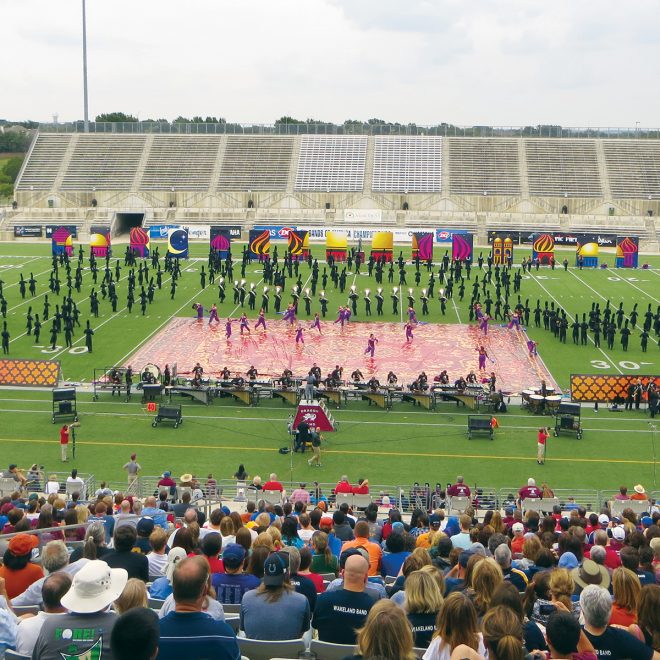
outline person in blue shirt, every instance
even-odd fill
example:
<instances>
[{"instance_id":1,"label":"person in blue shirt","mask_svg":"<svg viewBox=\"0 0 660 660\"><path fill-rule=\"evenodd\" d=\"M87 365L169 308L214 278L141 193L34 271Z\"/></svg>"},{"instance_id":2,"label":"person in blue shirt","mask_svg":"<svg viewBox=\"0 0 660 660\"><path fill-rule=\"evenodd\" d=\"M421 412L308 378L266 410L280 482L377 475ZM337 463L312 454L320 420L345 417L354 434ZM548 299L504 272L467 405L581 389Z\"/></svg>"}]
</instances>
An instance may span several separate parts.
<instances>
[{"instance_id":1,"label":"person in blue shirt","mask_svg":"<svg viewBox=\"0 0 660 660\"><path fill-rule=\"evenodd\" d=\"M217 660L240 660L241 655L235 634L229 625L222 621L216 620L202 611L210 588L210 571L208 563L203 557L192 557L181 560L175 568L173 578L173 591L175 603L175 609L160 620L159 660L178 660L182 658L189 660L200 660L204 658L213 658Z\"/></svg>"},{"instance_id":2,"label":"person in blue shirt","mask_svg":"<svg viewBox=\"0 0 660 660\"><path fill-rule=\"evenodd\" d=\"M385 543L386 551L383 555L381 566L381 574L383 577L390 576L398 576L401 567L406 558L412 553L405 550L405 539L402 533L393 532L388 537Z\"/></svg>"}]
</instances>

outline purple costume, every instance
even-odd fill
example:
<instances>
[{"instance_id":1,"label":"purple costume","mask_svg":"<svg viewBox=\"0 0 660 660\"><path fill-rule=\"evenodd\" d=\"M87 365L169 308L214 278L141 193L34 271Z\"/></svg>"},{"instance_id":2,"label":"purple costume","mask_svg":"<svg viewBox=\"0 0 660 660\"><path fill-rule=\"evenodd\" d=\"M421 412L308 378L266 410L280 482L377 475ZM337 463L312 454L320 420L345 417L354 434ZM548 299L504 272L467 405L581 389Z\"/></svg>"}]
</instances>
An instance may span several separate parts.
<instances>
[{"instance_id":1,"label":"purple costume","mask_svg":"<svg viewBox=\"0 0 660 660\"><path fill-rule=\"evenodd\" d=\"M304 344L303 334L303 330L302 328L298 328L296 332L296 336L295 340L297 345L300 341Z\"/></svg>"},{"instance_id":2,"label":"purple costume","mask_svg":"<svg viewBox=\"0 0 660 660\"><path fill-rule=\"evenodd\" d=\"M364 353L366 354L370 354L370 357L374 358L376 339L372 338L369 338L367 347Z\"/></svg>"},{"instance_id":3,"label":"purple costume","mask_svg":"<svg viewBox=\"0 0 660 660\"><path fill-rule=\"evenodd\" d=\"M261 326L266 330L265 316L262 314L260 314L257 321L255 325L255 330L260 326Z\"/></svg>"},{"instance_id":4,"label":"purple costume","mask_svg":"<svg viewBox=\"0 0 660 660\"><path fill-rule=\"evenodd\" d=\"M213 320L214 320L219 323L219 319L218 315L217 310L216 308L212 307L210 311L209 320L209 326ZM199 317L199 307L198 309L198 319Z\"/></svg>"},{"instance_id":5,"label":"purple costume","mask_svg":"<svg viewBox=\"0 0 660 660\"><path fill-rule=\"evenodd\" d=\"M517 331L520 327L520 319L519 315L514 313L511 318L511 320L509 324L508 325L508 329L510 329L514 327L514 325Z\"/></svg>"},{"instance_id":6,"label":"purple costume","mask_svg":"<svg viewBox=\"0 0 660 660\"><path fill-rule=\"evenodd\" d=\"M479 364L479 370L485 370L486 366L486 358L487 356L485 351L480 351L479 354L479 360L478 358Z\"/></svg>"},{"instance_id":7,"label":"purple costume","mask_svg":"<svg viewBox=\"0 0 660 660\"><path fill-rule=\"evenodd\" d=\"M197 308L197 319L200 323L203 319L203 316L204 310L202 305L198 303Z\"/></svg>"},{"instance_id":8,"label":"purple costume","mask_svg":"<svg viewBox=\"0 0 660 660\"><path fill-rule=\"evenodd\" d=\"M232 321L228 320L225 325L226 331L226 337L228 340L231 336L232 332L232 327L231 322Z\"/></svg>"},{"instance_id":9,"label":"purple costume","mask_svg":"<svg viewBox=\"0 0 660 660\"><path fill-rule=\"evenodd\" d=\"M487 336L488 332L488 317L484 315L481 318L479 325L480 330L482 330Z\"/></svg>"},{"instance_id":10,"label":"purple costume","mask_svg":"<svg viewBox=\"0 0 660 660\"><path fill-rule=\"evenodd\" d=\"M342 327L344 326L345 319L346 320L345 312L342 308L342 310L340 310L337 318L334 322L335 324L339 322Z\"/></svg>"},{"instance_id":11,"label":"purple costume","mask_svg":"<svg viewBox=\"0 0 660 660\"><path fill-rule=\"evenodd\" d=\"M410 324L406 324L405 328L406 330L406 340L409 342L413 340L413 334L412 327Z\"/></svg>"},{"instance_id":12,"label":"purple costume","mask_svg":"<svg viewBox=\"0 0 660 660\"><path fill-rule=\"evenodd\" d=\"M314 329L314 328L318 329L319 333L321 331L320 320L319 316L318 318L317 316L310 327L310 329Z\"/></svg>"},{"instance_id":13,"label":"purple costume","mask_svg":"<svg viewBox=\"0 0 660 660\"><path fill-rule=\"evenodd\" d=\"M248 330L249 332L249 326L248 319L245 317L241 317L240 322L240 330L242 335L243 330Z\"/></svg>"},{"instance_id":14,"label":"purple costume","mask_svg":"<svg viewBox=\"0 0 660 660\"><path fill-rule=\"evenodd\" d=\"M295 310L292 308L288 308L285 312L283 316L283 320L285 321L289 321L290 324L293 325L295 321Z\"/></svg>"},{"instance_id":15,"label":"purple costume","mask_svg":"<svg viewBox=\"0 0 660 660\"><path fill-rule=\"evenodd\" d=\"M415 311L413 308L409 308L408 312L409 320L409 321L413 323L418 323Z\"/></svg>"}]
</instances>

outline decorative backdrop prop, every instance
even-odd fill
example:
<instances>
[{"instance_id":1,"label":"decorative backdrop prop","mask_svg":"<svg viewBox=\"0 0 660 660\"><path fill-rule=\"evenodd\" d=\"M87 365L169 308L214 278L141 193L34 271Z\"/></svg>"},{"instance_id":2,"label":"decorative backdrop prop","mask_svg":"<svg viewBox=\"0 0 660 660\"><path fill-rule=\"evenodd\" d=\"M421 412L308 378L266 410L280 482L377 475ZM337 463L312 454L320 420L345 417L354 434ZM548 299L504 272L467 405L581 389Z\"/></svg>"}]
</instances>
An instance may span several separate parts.
<instances>
[{"instance_id":1,"label":"decorative backdrop prop","mask_svg":"<svg viewBox=\"0 0 660 660\"><path fill-rule=\"evenodd\" d=\"M342 262L346 260L348 240L346 234L342 232L329 231L326 235L326 261L330 256L336 261Z\"/></svg>"},{"instance_id":2,"label":"decorative backdrop prop","mask_svg":"<svg viewBox=\"0 0 660 660\"><path fill-rule=\"evenodd\" d=\"M383 232L376 232L373 237L372 242L371 256L377 260L383 259L387 262L391 262L393 257L393 233L389 231Z\"/></svg>"},{"instance_id":3,"label":"decorative backdrop prop","mask_svg":"<svg viewBox=\"0 0 660 660\"><path fill-rule=\"evenodd\" d=\"M309 254L309 232L306 230L295 230L291 229L288 235L288 250L292 259L300 261L306 259Z\"/></svg>"},{"instance_id":4,"label":"decorative backdrop prop","mask_svg":"<svg viewBox=\"0 0 660 660\"><path fill-rule=\"evenodd\" d=\"M412 236L412 255L413 259L418 258L422 261L426 261L433 258L433 232L415 232Z\"/></svg>"},{"instance_id":5,"label":"decorative backdrop prop","mask_svg":"<svg viewBox=\"0 0 660 660\"><path fill-rule=\"evenodd\" d=\"M617 236L616 255L616 260L615 264L617 268L638 268L639 250L639 236Z\"/></svg>"},{"instance_id":6,"label":"decorative backdrop prop","mask_svg":"<svg viewBox=\"0 0 660 660\"><path fill-rule=\"evenodd\" d=\"M555 244L555 240L552 234L544 233L537 233L533 235L533 247L532 256L534 260L538 259L541 264L549 265L552 258L554 258Z\"/></svg>"},{"instance_id":7,"label":"decorative backdrop prop","mask_svg":"<svg viewBox=\"0 0 660 660\"><path fill-rule=\"evenodd\" d=\"M473 234L454 234L452 238L452 260L457 260L464 261L472 258L473 244Z\"/></svg>"},{"instance_id":8,"label":"decorative backdrop prop","mask_svg":"<svg viewBox=\"0 0 660 660\"><path fill-rule=\"evenodd\" d=\"M491 256L492 254L493 264L505 265L513 262L514 242L517 238L515 234L503 232L499 232L494 237L492 243Z\"/></svg>"},{"instance_id":9,"label":"decorative backdrop prop","mask_svg":"<svg viewBox=\"0 0 660 660\"><path fill-rule=\"evenodd\" d=\"M92 254L96 257L104 258L107 256L111 256L111 245L110 228L107 226L92 226L90 229L90 236L89 243Z\"/></svg>"},{"instance_id":10,"label":"decorative backdrop prop","mask_svg":"<svg viewBox=\"0 0 660 660\"><path fill-rule=\"evenodd\" d=\"M150 253L150 236L147 230L140 227L134 227L130 229L129 236L129 248L138 256L142 258L148 258Z\"/></svg>"},{"instance_id":11,"label":"decorative backdrop prop","mask_svg":"<svg viewBox=\"0 0 660 660\"><path fill-rule=\"evenodd\" d=\"M73 236L70 230L64 226L60 226L51 234L52 250L52 255L60 255L65 254L69 256L69 257L73 255Z\"/></svg>"},{"instance_id":12,"label":"decorative backdrop prop","mask_svg":"<svg viewBox=\"0 0 660 660\"><path fill-rule=\"evenodd\" d=\"M169 255L173 258L188 258L188 247L189 243L187 230L182 228L172 229L168 231L168 245L167 250Z\"/></svg>"},{"instance_id":13,"label":"decorative backdrop prop","mask_svg":"<svg viewBox=\"0 0 660 660\"><path fill-rule=\"evenodd\" d=\"M582 234L577 236L576 257L576 266L580 255L582 258L584 267L598 268L598 263L599 247L598 236L590 234Z\"/></svg>"},{"instance_id":14,"label":"decorative backdrop prop","mask_svg":"<svg viewBox=\"0 0 660 660\"><path fill-rule=\"evenodd\" d=\"M221 259L226 259L230 253L231 245L231 232L229 229L218 226L211 226L210 233L210 247L217 252Z\"/></svg>"},{"instance_id":15,"label":"decorative backdrop prop","mask_svg":"<svg viewBox=\"0 0 660 660\"><path fill-rule=\"evenodd\" d=\"M271 239L269 230L256 230L252 229L249 233L249 249L251 258L256 258L261 261L266 259L269 254L270 248L270 241Z\"/></svg>"}]
</instances>

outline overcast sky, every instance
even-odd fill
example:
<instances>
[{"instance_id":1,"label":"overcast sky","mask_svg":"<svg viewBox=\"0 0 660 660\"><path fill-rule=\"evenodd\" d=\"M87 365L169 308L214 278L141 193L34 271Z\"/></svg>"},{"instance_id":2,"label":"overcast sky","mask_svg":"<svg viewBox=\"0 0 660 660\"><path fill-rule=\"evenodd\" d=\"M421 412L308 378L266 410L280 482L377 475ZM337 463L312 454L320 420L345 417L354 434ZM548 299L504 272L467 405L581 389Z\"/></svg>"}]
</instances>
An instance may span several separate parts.
<instances>
[{"instance_id":1,"label":"overcast sky","mask_svg":"<svg viewBox=\"0 0 660 660\"><path fill-rule=\"evenodd\" d=\"M375 117L398 122L504 125L561 124L565 126L660 126L660 95L657 78L660 67L660 3L656 0L613 1L561 0L126 0L87 0L89 64L90 117L102 112L121 111L145 118L216 115L237 122L271 123L282 115L336 122ZM3 63L0 73L0 118L50 121L56 112L61 122L82 118L81 0L0 0Z\"/></svg>"}]
</instances>

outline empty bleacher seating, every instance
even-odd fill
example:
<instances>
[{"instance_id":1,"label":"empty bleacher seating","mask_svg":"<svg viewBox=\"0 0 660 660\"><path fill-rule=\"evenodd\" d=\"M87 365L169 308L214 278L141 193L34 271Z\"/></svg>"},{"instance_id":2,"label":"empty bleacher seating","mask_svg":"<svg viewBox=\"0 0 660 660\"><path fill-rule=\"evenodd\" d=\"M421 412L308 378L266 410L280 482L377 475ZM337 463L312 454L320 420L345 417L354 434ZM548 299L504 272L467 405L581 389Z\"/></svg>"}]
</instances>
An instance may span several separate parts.
<instances>
[{"instance_id":1,"label":"empty bleacher seating","mask_svg":"<svg viewBox=\"0 0 660 660\"><path fill-rule=\"evenodd\" d=\"M211 184L211 180L220 144L220 136L195 136L162 135L154 137L140 187L141 189L168 190L173 187L177 190L208 190Z\"/></svg>"},{"instance_id":2,"label":"empty bleacher seating","mask_svg":"<svg viewBox=\"0 0 660 660\"><path fill-rule=\"evenodd\" d=\"M603 140L603 149L613 198L646 198L650 196L656 199L660 196L660 142L656 140Z\"/></svg>"},{"instance_id":3,"label":"empty bleacher seating","mask_svg":"<svg viewBox=\"0 0 660 660\"><path fill-rule=\"evenodd\" d=\"M285 190L287 186L293 147L293 138L285 137L228 136L217 189L238 191L251 190Z\"/></svg>"},{"instance_id":4,"label":"empty bleacher seating","mask_svg":"<svg viewBox=\"0 0 660 660\"><path fill-rule=\"evenodd\" d=\"M520 195L520 172L517 139L471 138L447 138L449 159L450 194L487 195Z\"/></svg>"},{"instance_id":5,"label":"empty bleacher seating","mask_svg":"<svg viewBox=\"0 0 660 660\"><path fill-rule=\"evenodd\" d=\"M301 191L362 191L364 182L368 136L340 136L306 135L301 138L300 153L294 189Z\"/></svg>"},{"instance_id":6,"label":"empty bleacher seating","mask_svg":"<svg viewBox=\"0 0 660 660\"><path fill-rule=\"evenodd\" d=\"M62 190L90 191L95 188L101 190L130 190L144 149L146 136L124 134L120 135L80 134L62 183Z\"/></svg>"},{"instance_id":7,"label":"empty bleacher seating","mask_svg":"<svg viewBox=\"0 0 660 660\"><path fill-rule=\"evenodd\" d=\"M395 137L374 137L374 159L372 183L372 190L380 192L441 192L442 146L442 137Z\"/></svg>"},{"instance_id":8,"label":"empty bleacher seating","mask_svg":"<svg viewBox=\"0 0 660 660\"><path fill-rule=\"evenodd\" d=\"M525 139L524 143L528 175L530 196L580 197L601 197L602 191L595 141L584 139Z\"/></svg>"},{"instance_id":9,"label":"empty bleacher seating","mask_svg":"<svg viewBox=\"0 0 660 660\"><path fill-rule=\"evenodd\" d=\"M17 184L17 190L50 190L53 186L57 177L63 158L71 139L71 134L39 134L26 163L25 168Z\"/></svg>"}]
</instances>

